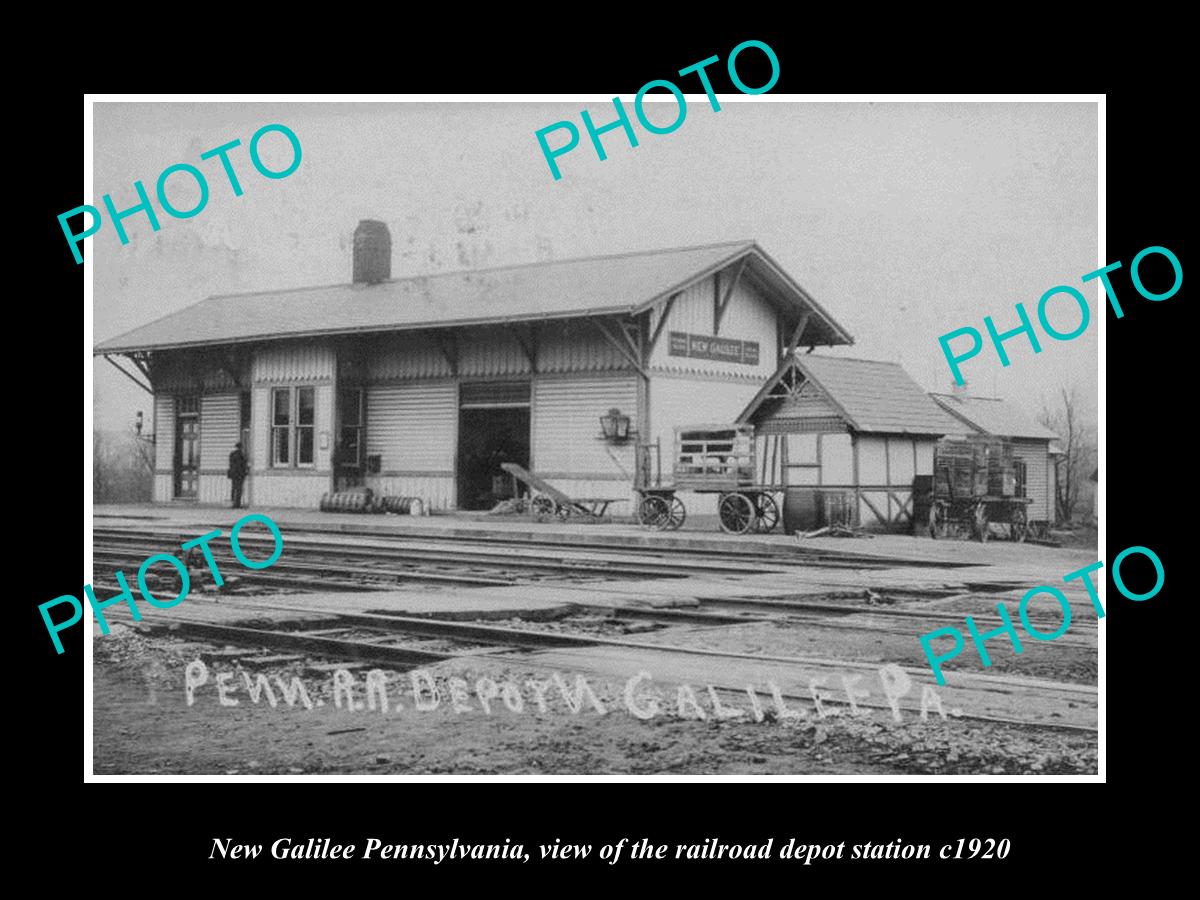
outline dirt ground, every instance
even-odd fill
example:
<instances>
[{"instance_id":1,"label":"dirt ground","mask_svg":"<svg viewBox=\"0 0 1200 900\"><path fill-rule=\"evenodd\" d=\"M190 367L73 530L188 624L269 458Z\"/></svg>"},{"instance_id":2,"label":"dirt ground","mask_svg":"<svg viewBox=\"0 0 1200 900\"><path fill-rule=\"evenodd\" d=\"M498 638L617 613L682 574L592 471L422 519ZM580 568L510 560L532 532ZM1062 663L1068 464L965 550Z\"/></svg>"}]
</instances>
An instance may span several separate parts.
<instances>
[{"instance_id":1,"label":"dirt ground","mask_svg":"<svg viewBox=\"0 0 1200 900\"><path fill-rule=\"evenodd\" d=\"M313 708L250 699L240 670L220 648L144 635L120 627L94 644L94 752L96 774L521 774L1091 774L1097 771L1096 734L972 722L930 714L926 722L911 714L898 724L884 712L781 720L765 697L763 720L715 718L710 700L696 687L703 720L689 707L676 706L676 694L663 695L660 714L642 720L628 708L620 687L593 682L602 715L581 695L574 713L566 696L550 687L544 712L526 694L517 713L500 697L493 698L486 714L472 688L465 713L454 710L447 678L459 675L472 682L482 671L500 684L547 678L547 672L467 658L432 668L442 699L434 710L415 710L409 675L392 671L385 680L393 705L387 713L365 706L365 670L355 670L354 710L334 704L331 667L305 661L266 671L270 683L296 675L308 686ZM185 667L203 657L210 679L195 689L194 705L186 703ZM231 673L224 683L236 705L222 705L214 681L221 672ZM645 711L644 695L634 705Z\"/></svg>"}]
</instances>

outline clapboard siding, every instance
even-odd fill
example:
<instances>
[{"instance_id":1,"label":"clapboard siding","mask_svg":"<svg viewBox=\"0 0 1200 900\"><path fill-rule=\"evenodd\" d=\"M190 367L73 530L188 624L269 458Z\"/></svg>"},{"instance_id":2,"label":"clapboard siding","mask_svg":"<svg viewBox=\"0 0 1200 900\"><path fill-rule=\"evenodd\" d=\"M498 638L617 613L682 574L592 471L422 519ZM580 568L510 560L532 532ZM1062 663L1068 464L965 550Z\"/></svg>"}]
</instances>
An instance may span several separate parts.
<instances>
[{"instance_id":1,"label":"clapboard siding","mask_svg":"<svg viewBox=\"0 0 1200 900\"><path fill-rule=\"evenodd\" d=\"M448 381L425 383L374 385L368 387L366 393L367 420L366 437L367 455L381 455L381 476L391 472L429 473L443 476L454 471L458 414L456 384Z\"/></svg>"},{"instance_id":2,"label":"clapboard siding","mask_svg":"<svg viewBox=\"0 0 1200 900\"><path fill-rule=\"evenodd\" d=\"M233 393L201 397L201 450L198 500L205 503L223 503L231 500L231 486L227 477L228 459L239 439L240 411L239 394Z\"/></svg>"},{"instance_id":3,"label":"clapboard siding","mask_svg":"<svg viewBox=\"0 0 1200 900\"><path fill-rule=\"evenodd\" d=\"M153 426L155 439L155 469L158 474L173 474L175 433L174 396L164 393L157 393L154 398ZM171 500L171 489L169 479L165 496L159 496L158 485L156 478L156 500Z\"/></svg>"},{"instance_id":4,"label":"clapboard siding","mask_svg":"<svg viewBox=\"0 0 1200 900\"><path fill-rule=\"evenodd\" d=\"M618 376L604 378L536 379L533 386L532 405L532 423L533 441L531 465L536 472L550 478L576 477L586 481L624 480L631 484L634 476L634 450L632 444L617 446L607 444L601 437L600 418L613 406L632 418L631 428L637 429L637 384L635 378Z\"/></svg>"},{"instance_id":5,"label":"clapboard siding","mask_svg":"<svg viewBox=\"0 0 1200 900\"><path fill-rule=\"evenodd\" d=\"M1048 461L1047 442L1014 440L1013 445L1014 460L1026 462L1026 495L1033 500L1028 509L1028 519L1036 521L1054 521L1050 509L1048 490L1048 476L1047 471Z\"/></svg>"}]
</instances>

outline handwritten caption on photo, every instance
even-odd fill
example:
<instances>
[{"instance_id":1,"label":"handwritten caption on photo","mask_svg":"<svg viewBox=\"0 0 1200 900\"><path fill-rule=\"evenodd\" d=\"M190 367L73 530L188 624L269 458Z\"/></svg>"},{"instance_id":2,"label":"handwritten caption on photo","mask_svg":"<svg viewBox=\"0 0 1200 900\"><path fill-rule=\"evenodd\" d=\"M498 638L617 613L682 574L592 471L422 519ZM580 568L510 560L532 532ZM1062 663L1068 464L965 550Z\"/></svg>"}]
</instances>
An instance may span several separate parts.
<instances>
[{"instance_id":1,"label":"handwritten caption on photo","mask_svg":"<svg viewBox=\"0 0 1200 900\"><path fill-rule=\"evenodd\" d=\"M1086 299L1081 292L1071 286L1059 285L1045 292L1038 302L1037 315L1042 328L1052 339L1063 342L1073 340L1085 332L1091 320L1091 313ZM1182 288L1182 267L1176 255L1166 247L1150 246L1138 253L1132 261L1129 271L1135 289L1145 299L1157 302L1172 298ZM982 336L978 329L968 326L941 335L938 340L957 385L964 384L960 364L979 355L984 346ZM1027 337L1035 355L1043 349L1024 304L1019 302L1014 306L1021 325L1006 332L999 333L991 316L985 316L983 322L1002 366L1007 368L1011 362L1003 343L1022 334ZM1081 319L1078 325L1070 331L1060 331L1054 328L1047 316L1047 307L1050 300L1059 295L1069 295L1079 307ZM1142 281L1141 264L1151 254L1163 257L1169 262L1174 278L1170 288L1160 293L1149 290ZM1083 283L1099 278L1117 319L1123 318L1125 314L1110 279L1110 273L1122 268L1122 262L1118 261L1080 277ZM950 342L959 337L969 337L972 345L962 352L951 353Z\"/></svg>"},{"instance_id":2,"label":"handwritten caption on photo","mask_svg":"<svg viewBox=\"0 0 1200 900\"><path fill-rule=\"evenodd\" d=\"M1049 585L1039 585L1026 592L1018 604L1018 616L1026 633L1037 641L1052 641L1066 633L1073 619L1068 598L1060 589ZM1158 594L1165 584L1165 568L1155 552L1144 546L1132 546L1121 552L1115 559L1110 570L1113 582L1122 595L1131 600L1139 602L1150 599ZM919 641L939 685L946 684L941 666L961 653L965 645L964 634L957 628L943 627L920 636ZM984 669L993 665L985 646L985 641L1007 634L1016 655L1021 655L1024 649L1011 617L1003 602L997 604L997 612L1004 625L991 631L981 633L973 617L965 616L965 622ZM1132 554L1144 555L1150 560L1156 573L1156 582L1150 590L1140 594L1130 592L1120 574L1121 563ZM1043 632L1033 627L1028 614L1028 608L1032 600L1043 594L1051 595L1059 603L1063 618L1059 627L1052 632ZM1077 579L1084 585L1098 619L1105 617L1105 610L1101 604L1096 585L1090 576L1105 565L1102 560L1062 576L1067 583ZM942 636L954 638L955 646L946 654L934 655L932 645L933 641Z\"/></svg>"},{"instance_id":3,"label":"handwritten caption on photo","mask_svg":"<svg viewBox=\"0 0 1200 900\"><path fill-rule=\"evenodd\" d=\"M519 714L536 707L538 713L545 714L557 695L569 713L576 714L588 709L601 716L610 711L584 676L577 674L573 685L559 672L544 680L526 680L523 686L512 680L497 681L487 676L470 681L459 677L437 677L422 668L408 672L414 711L431 712L446 703L457 714L480 710L489 717L495 709ZM749 708L733 706L731 701L721 699L717 692L734 693L729 688L706 685L698 692L685 683L675 687L673 701L657 689L649 672L640 671L626 681L620 693L627 712L643 721L657 717L672 706L679 719L722 720L749 717L758 723L772 717L776 722L811 718L807 710L786 704L782 690L772 681L765 682L771 705L766 707L757 686L747 685L743 689ZM273 709L280 702L265 673L251 674L243 669L213 673L201 659L190 662L184 671L186 704L194 705L197 691L212 681L220 706L239 706L237 681L239 673L248 699L256 706L263 700ZM347 668L334 671L330 691L336 709L352 712L367 710L383 714L407 708L398 695L389 693L389 672L377 668L368 672L361 683ZM816 719L842 715L871 716L873 707L863 705L873 695L863 685L863 674L839 676L847 710L829 708L824 704L844 702L829 689L828 675L810 679L807 684ZM913 681L899 665L888 664L877 671L883 697L894 721L903 721L899 700L913 691ZM326 703L297 676L287 681L276 675L275 686L288 708L314 709ZM932 685L924 684L921 691L919 717L924 722L932 709L943 719L961 716L961 709L946 710Z\"/></svg>"},{"instance_id":4,"label":"handwritten caption on photo","mask_svg":"<svg viewBox=\"0 0 1200 900\"><path fill-rule=\"evenodd\" d=\"M187 564L174 555L158 552L146 558L139 568L136 579L140 594L150 605L163 610L182 604L190 592L191 580ZM265 514L254 513L244 516L233 525L230 535L230 542L233 554L240 564L251 570L261 570L271 567L281 556L284 544L282 535L276 523ZM38 606L40 613L58 654L65 652L58 633L79 623L83 615L83 605L75 595L63 595ZM142 616L123 572L118 570L113 574L122 591L104 602L97 600L91 584L85 585L82 589L88 600L102 635L108 635L111 629L104 615L104 609L121 602L127 603L133 621L142 621ZM267 559L256 561L246 556L239 542L239 536L243 526L253 522L262 522L271 534L274 542L273 551ZM148 588L147 576L152 566L160 562L169 564L178 574L181 584L179 594L171 600L160 600ZM181 544L181 550L190 551L199 548L212 575L214 585L220 587L225 583L209 544L223 533L217 529ZM56 623L51 619L50 608L67 603L73 607L73 614L68 620Z\"/></svg>"}]
</instances>

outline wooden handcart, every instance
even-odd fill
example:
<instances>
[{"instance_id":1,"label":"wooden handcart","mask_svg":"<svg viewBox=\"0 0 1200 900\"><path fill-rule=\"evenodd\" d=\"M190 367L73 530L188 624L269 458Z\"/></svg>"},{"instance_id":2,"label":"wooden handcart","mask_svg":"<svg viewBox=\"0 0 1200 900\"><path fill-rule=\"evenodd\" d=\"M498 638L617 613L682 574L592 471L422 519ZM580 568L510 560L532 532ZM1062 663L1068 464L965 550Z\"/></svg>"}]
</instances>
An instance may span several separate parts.
<instances>
[{"instance_id":1,"label":"wooden handcart","mask_svg":"<svg viewBox=\"0 0 1200 900\"><path fill-rule=\"evenodd\" d=\"M603 518L607 513L608 508L612 503L628 502L628 498L597 498L571 497L518 464L505 462L500 466L530 490L530 509L533 514L540 517L554 516L565 521L573 516L594 521Z\"/></svg>"},{"instance_id":2,"label":"wooden handcart","mask_svg":"<svg viewBox=\"0 0 1200 900\"><path fill-rule=\"evenodd\" d=\"M718 516L721 528L728 533L769 532L779 524L778 487L756 482L754 430L750 425L707 425L676 428L672 485L667 486L647 484L636 488L639 495L638 519L641 524L659 530L678 529L686 519L686 507L676 493L683 490L718 494Z\"/></svg>"},{"instance_id":3,"label":"wooden handcart","mask_svg":"<svg viewBox=\"0 0 1200 900\"><path fill-rule=\"evenodd\" d=\"M935 452L932 496L928 517L929 534L936 539L958 536L966 532L983 543L988 540L992 525L1003 526L1010 540L1023 542L1029 533L1028 507L1033 498L1016 495L1015 473L1011 442L997 438L981 438L942 441Z\"/></svg>"}]
</instances>

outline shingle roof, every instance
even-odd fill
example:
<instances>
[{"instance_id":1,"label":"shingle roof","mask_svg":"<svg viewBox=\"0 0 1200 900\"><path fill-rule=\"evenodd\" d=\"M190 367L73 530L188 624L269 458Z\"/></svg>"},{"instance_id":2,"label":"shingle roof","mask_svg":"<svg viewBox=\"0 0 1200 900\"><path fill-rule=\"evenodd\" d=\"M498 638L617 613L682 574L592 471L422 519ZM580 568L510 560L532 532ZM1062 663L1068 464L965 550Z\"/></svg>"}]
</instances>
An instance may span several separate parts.
<instances>
[{"instance_id":1,"label":"shingle roof","mask_svg":"<svg viewBox=\"0 0 1200 900\"><path fill-rule=\"evenodd\" d=\"M1015 405L996 398L975 397L958 394L930 394L932 398L942 407L975 431L1002 437L1055 440L1058 436L1054 432L1030 418Z\"/></svg>"},{"instance_id":2,"label":"shingle roof","mask_svg":"<svg viewBox=\"0 0 1200 900\"><path fill-rule=\"evenodd\" d=\"M397 279L375 285L337 285L211 297L95 346L96 354L343 333L399 330L640 312L658 300L746 256L749 270L771 288L772 300L796 313L813 310L805 341L825 345L853 343L853 338L839 325L752 240L711 245L538 263Z\"/></svg>"},{"instance_id":3,"label":"shingle roof","mask_svg":"<svg viewBox=\"0 0 1200 900\"><path fill-rule=\"evenodd\" d=\"M941 435L961 432L962 426L935 403L899 364L895 363L818 355L801 354L787 359L742 414L738 421L750 420L769 392L790 366L795 366L823 392L840 409L851 426L861 432Z\"/></svg>"}]
</instances>

